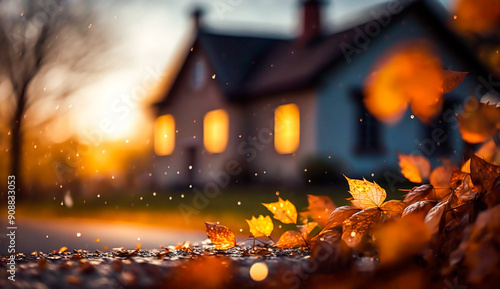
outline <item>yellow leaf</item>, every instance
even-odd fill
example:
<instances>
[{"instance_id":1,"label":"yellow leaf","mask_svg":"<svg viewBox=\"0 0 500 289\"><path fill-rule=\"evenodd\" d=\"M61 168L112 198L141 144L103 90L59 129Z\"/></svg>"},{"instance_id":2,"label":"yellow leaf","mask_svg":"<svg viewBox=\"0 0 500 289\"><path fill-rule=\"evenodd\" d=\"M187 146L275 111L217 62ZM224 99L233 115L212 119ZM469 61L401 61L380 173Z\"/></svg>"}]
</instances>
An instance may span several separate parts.
<instances>
[{"instance_id":1,"label":"yellow leaf","mask_svg":"<svg viewBox=\"0 0 500 289\"><path fill-rule=\"evenodd\" d=\"M297 224L297 211L294 205L290 201L286 200L285 201L279 197L278 202L270 203L262 203L269 211L273 213L274 218L286 224Z\"/></svg>"},{"instance_id":2,"label":"yellow leaf","mask_svg":"<svg viewBox=\"0 0 500 289\"><path fill-rule=\"evenodd\" d=\"M307 238L310 233L318 224L315 222L310 222L304 225L298 225L297 227L304 238L304 239L308 239Z\"/></svg>"},{"instance_id":3,"label":"yellow leaf","mask_svg":"<svg viewBox=\"0 0 500 289\"><path fill-rule=\"evenodd\" d=\"M422 183L422 179L428 179L430 174L431 168L430 163L428 159L422 156L418 155L406 155L398 153L399 161L399 165L401 168L401 173L410 181L416 183Z\"/></svg>"},{"instance_id":4,"label":"yellow leaf","mask_svg":"<svg viewBox=\"0 0 500 289\"><path fill-rule=\"evenodd\" d=\"M307 195L309 204L306 211L299 214L305 217L309 216L316 222L323 227L325 225L330 215L336 208L336 207L332 200L327 196L323 196Z\"/></svg>"},{"instance_id":5,"label":"yellow leaf","mask_svg":"<svg viewBox=\"0 0 500 289\"><path fill-rule=\"evenodd\" d=\"M399 217L401 216L406 206L404 202L396 200L392 200L385 202L380 208L385 215L390 218Z\"/></svg>"},{"instance_id":6,"label":"yellow leaf","mask_svg":"<svg viewBox=\"0 0 500 289\"><path fill-rule=\"evenodd\" d=\"M258 218L256 218L252 216L251 220L246 220L249 226L250 231L252 235L256 238L258 237L265 236L269 237L271 234L274 228L273 223L270 217L268 216L264 217L260 214Z\"/></svg>"},{"instance_id":7,"label":"yellow leaf","mask_svg":"<svg viewBox=\"0 0 500 289\"><path fill-rule=\"evenodd\" d=\"M220 250L226 250L231 248L236 245L235 235L230 229L225 226L214 223L205 222L206 228L207 236L215 246L215 249Z\"/></svg>"},{"instance_id":8,"label":"yellow leaf","mask_svg":"<svg viewBox=\"0 0 500 289\"><path fill-rule=\"evenodd\" d=\"M349 247L354 247L360 243L373 224L379 222L381 215L381 210L377 207L372 207L361 211L353 215L347 219L343 223L343 231L342 238L346 243Z\"/></svg>"},{"instance_id":9,"label":"yellow leaf","mask_svg":"<svg viewBox=\"0 0 500 289\"><path fill-rule=\"evenodd\" d=\"M386 193L384 189L374 182L373 183L366 180L367 179L359 180L351 179L345 176L349 184L349 191L353 198L353 203L362 209L365 209L373 207L377 207L381 206L384 201L386 197Z\"/></svg>"},{"instance_id":10,"label":"yellow leaf","mask_svg":"<svg viewBox=\"0 0 500 289\"><path fill-rule=\"evenodd\" d=\"M277 247L282 248L301 247L306 246L305 240L304 239L299 232L291 230L284 233L283 233L276 244Z\"/></svg>"}]
</instances>

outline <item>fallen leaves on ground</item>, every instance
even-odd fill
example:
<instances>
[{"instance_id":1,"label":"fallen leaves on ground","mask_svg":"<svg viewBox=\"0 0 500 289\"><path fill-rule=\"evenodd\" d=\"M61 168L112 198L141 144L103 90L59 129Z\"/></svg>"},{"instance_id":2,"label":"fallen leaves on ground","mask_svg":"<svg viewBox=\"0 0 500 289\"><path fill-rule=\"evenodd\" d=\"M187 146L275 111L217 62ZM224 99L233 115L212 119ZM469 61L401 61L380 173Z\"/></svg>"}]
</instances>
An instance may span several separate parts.
<instances>
[{"instance_id":1,"label":"fallen leaves on ground","mask_svg":"<svg viewBox=\"0 0 500 289\"><path fill-rule=\"evenodd\" d=\"M297 224L297 211L295 206L290 201L281 199L280 196L278 202L270 203L262 203L274 216L274 218L286 224Z\"/></svg>"},{"instance_id":2,"label":"fallen leaves on ground","mask_svg":"<svg viewBox=\"0 0 500 289\"><path fill-rule=\"evenodd\" d=\"M251 220L246 220L249 226L249 229L251 233L255 238L263 236L269 237L271 234L274 228L273 222L269 216L264 217L260 214L258 218L256 218L252 216Z\"/></svg>"},{"instance_id":3,"label":"fallen leaves on ground","mask_svg":"<svg viewBox=\"0 0 500 289\"><path fill-rule=\"evenodd\" d=\"M336 208L336 207L332 200L327 196L323 196L307 195L309 205L306 211L299 213L303 217L307 217L309 216L316 222L321 226L325 225L330 215Z\"/></svg>"},{"instance_id":4,"label":"fallen leaves on ground","mask_svg":"<svg viewBox=\"0 0 500 289\"><path fill-rule=\"evenodd\" d=\"M236 245L236 241L234 233L230 229L225 226L214 223L205 222L207 236L215 246L215 249L222 250L230 249Z\"/></svg>"}]
</instances>

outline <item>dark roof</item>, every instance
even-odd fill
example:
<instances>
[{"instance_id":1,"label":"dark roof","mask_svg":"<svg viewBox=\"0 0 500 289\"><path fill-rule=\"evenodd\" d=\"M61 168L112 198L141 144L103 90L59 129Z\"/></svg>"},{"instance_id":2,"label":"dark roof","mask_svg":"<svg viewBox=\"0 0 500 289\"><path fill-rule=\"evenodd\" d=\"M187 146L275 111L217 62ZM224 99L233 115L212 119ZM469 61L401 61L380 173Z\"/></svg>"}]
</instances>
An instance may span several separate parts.
<instances>
[{"instance_id":1,"label":"dark roof","mask_svg":"<svg viewBox=\"0 0 500 289\"><path fill-rule=\"evenodd\" d=\"M306 88L311 85L319 78L320 74L340 61L345 62L340 44L344 42L352 45L358 30L363 28L375 19L341 32L335 33L327 36L323 35L307 43L302 43L296 39L284 39L227 35L210 31L202 27L198 31L196 40L202 47L215 71L217 81L225 97L232 101L243 101L270 94ZM404 0L404 10L396 15L392 15L391 25L406 13L414 13L424 18L426 23L440 35L442 39L454 47L455 51L470 63L480 73L488 73L471 49L448 26L445 18L448 14L440 4L424 0Z\"/></svg>"}]
</instances>

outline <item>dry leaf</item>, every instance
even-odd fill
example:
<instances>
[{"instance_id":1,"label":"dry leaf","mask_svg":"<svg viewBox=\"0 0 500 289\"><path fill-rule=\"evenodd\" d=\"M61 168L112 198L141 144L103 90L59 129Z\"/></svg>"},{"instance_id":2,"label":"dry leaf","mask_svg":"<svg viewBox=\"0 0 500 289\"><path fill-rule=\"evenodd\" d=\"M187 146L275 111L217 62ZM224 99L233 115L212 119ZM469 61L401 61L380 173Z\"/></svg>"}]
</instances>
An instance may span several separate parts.
<instances>
[{"instance_id":1,"label":"dry leaf","mask_svg":"<svg viewBox=\"0 0 500 289\"><path fill-rule=\"evenodd\" d=\"M265 236L269 237L273 231L274 227L272 220L269 216L264 217L260 214L258 218L256 218L252 216L251 220L246 220L249 226L250 231L252 235L256 238L258 237Z\"/></svg>"},{"instance_id":2,"label":"dry leaf","mask_svg":"<svg viewBox=\"0 0 500 289\"><path fill-rule=\"evenodd\" d=\"M353 197L353 204L362 209L365 209L373 207L377 207L381 206L384 201L386 197L386 193L384 189L374 182L370 182L365 179L361 180L351 179L344 175L348 182L349 186L349 192Z\"/></svg>"},{"instance_id":3,"label":"dry leaf","mask_svg":"<svg viewBox=\"0 0 500 289\"><path fill-rule=\"evenodd\" d=\"M381 217L381 212L378 207L372 207L361 211L353 215L347 219L343 223L343 231L342 238L346 243L350 247L354 247L358 245L374 223L378 223Z\"/></svg>"},{"instance_id":4,"label":"dry leaf","mask_svg":"<svg viewBox=\"0 0 500 289\"><path fill-rule=\"evenodd\" d=\"M406 207L404 202L396 200L391 200L384 203L380 207L380 208L385 216L391 218L400 217L402 214L405 208Z\"/></svg>"},{"instance_id":5,"label":"dry leaf","mask_svg":"<svg viewBox=\"0 0 500 289\"><path fill-rule=\"evenodd\" d=\"M471 159L470 167L471 171L471 179L474 186L478 192L483 193L491 191L493 187L495 181L500 175L500 167L489 163L478 157L474 155Z\"/></svg>"},{"instance_id":6,"label":"dry leaf","mask_svg":"<svg viewBox=\"0 0 500 289\"><path fill-rule=\"evenodd\" d=\"M304 225L298 225L297 227L304 238L304 239L308 239L308 237L311 232L314 228L318 226L319 225L315 222L310 222Z\"/></svg>"},{"instance_id":7,"label":"dry leaf","mask_svg":"<svg viewBox=\"0 0 500 289\"><path fill-rule=\"evenodd\" d=\"M405 208L403 212L402 217L404 217L410 214L422 214L424 218L428 213L438 202L433 200L422 200L424 201L419 201L410 205Z\"/></svg>"},{"instance_id":8,"label":"dry leaf","mask_svg":"<svg viewBox=\"0 0 500 289\"><path fill-rule=\"evenodd\" d=\"M307 195L309 204L306 211L299 214L305 217L309 216L316 222L323 227L325 225L330 215L336 207L332 200L327 196L323 196Z\"/></svg>"},{"instance_id":9,"label":"dry leaf","mask_svg":"<svg viewBox=\"0 0 500 289\"><path fill-rule=\"evenodd\" d=\"M398 153L399 161L399 165L401 168L401 173L410 181L416 183L422 183L423 180L427 180L429 178L431 167L429 160L423 156L417 155L406 155Z\"/></svg>"},{"instance_id":10,"label":"dry leaf","mask_svg":"<svg viewBox=\"0 0 500 289\"><path fill-rule=\"evenodd\" d=\"M295 206L291 202L287 200L282 200L280 196L278 202L270 203L262 203L267 209L273 213L274 218L286 224L297 224L297 212Z\"/></svg>"},{"instance_id":11,"label":"dry leaf","mask_svg":"<svg viewBox=\"0 0 500 289\"><path fill-rule=\"evenodd\" d=\"M289 230L282 234L277 243L276 244L277 247L282 248L301 247L306 246L305 240L304 239L299 232L293 230Z\"/></svg>"},{"instance_id":12,"label":"dry leaf","mask_svg":"<svg viewBox=\"0 0 500 289\"><path fill-rule=\"evenodd\" d=\"M450 207L450 204L453 194L450 194L450 195L446 200L442 201L436 205L430 210L429 211L425 218L425 222L431 233L433 234L439 231L442 220L443 220L444 214Z\"/></svg>"},{"instance_id":13,"label":"dry leaf","mask_svg":"<svg viewBox=\"0 0 500 289\"><path fill-rule=\"evenodd\" d=\"M433 187L434 185L435 191L435 195L441 199L450 192L450 180L452 176L454 169L452 165L446 165L444 166L440 166L434 169L431 174L430 178L430 182Z\"/></svg>"},{"instance_id":14,"label":"dry leaf","mask_svg":"<svg viewBox=\"0 0 500 289\"><path fill-rule=\"evenodd\" d=\"M430 241L431 235L423 220L418 215L412 215L405 218L394 220L396 221L385 225L375 231L374 234L379 254L380 261L382 265L392 264L404 261L406 258L419 253L425 246Z\"/></svg>"},{"instance_id":15,"label":"dry leaf","mask_svg":"<svg viewBox=\"0 0 500 289\"><path fill-rule=\"evenodd\" d=\"M405 202L407 206L417 202L423 200L427 199L429 196L433 196L434 194L434 188L432 185L426 184L425 185L417 186L411 189L405 197L404 202Z\"/></svg>"},{"instance_id":16,"label":"dry leaf","mask_svg":"<svg viewBox=\"0 0 500 289\"><path fill-rule=\"evenodd\" d=\"M214 223L205 222L207 236L215 246L215 249L220 250L226 250L236 246L236 242L234 233L230 229L225 226Z\"/></svg>"},{"instance_id":17,"label":"dry leaf","mask_svg":"<svg viewBox=\"0 0 500 289\"><path fill-rule=\"evenodd\" d=\"M464 109L457 118L460 132L464 140L470 143L480 143L485 141L494 135L498 127L500 116L500 108L496 107L496 105L492 105L481 103L475 96L471 96Z\"/></svg>"},{"instance_id":18,"label":"dry leaf","mask_svg":"<svg viewBox=\"0 0 500 289\"><path fill-rule=\"evenodd\" d=\"M447 70L443 70L443 77L444 75L443 82L443 93L447 93L453 90L461 83L462 83L466 76L467 76L468 72L462 72Z\"/></svg>"},{"instance_id":19,"label":"dry leaf","mask_svg":"<svg viewBox=\"0 0 500 289\"><path fill-rule=\"evenodd\" d=\"M320 235L327 230L331 229L339 225L342 225L344 221L345 220L361 210L361 209L353 207L347 206L343 206L334 210L331 214L326 224L322 230L318 235Z\"/></svg>"}]
</instances>

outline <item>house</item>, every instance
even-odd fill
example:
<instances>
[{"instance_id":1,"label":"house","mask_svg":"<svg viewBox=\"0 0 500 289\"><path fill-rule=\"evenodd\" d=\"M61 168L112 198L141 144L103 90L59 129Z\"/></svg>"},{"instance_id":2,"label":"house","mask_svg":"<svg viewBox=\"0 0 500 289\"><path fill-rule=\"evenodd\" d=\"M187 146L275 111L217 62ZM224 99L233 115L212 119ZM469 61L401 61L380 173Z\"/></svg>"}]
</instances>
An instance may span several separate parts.
<instances>
[{"instance_id":1,"label":"house","mask_svg":"<svg viewBox=\"0 0 500 289\"><path fill-rule=\"evenodd\" d=\"M157 115L155 123L155 180L159 186L200 184L210 182L222 186L248 178L260 182L278 182L295 184L309 181L303 174L311 166L331 166L336 169L325 173L344 174L355 177L380 175L387 171L398 172L396 152L423 154L434 162L443 157L460 160L468 147L461 139L454 116L468 96L483 84L489 74L465 44L446 26L449 16L438 3L426 1L393 1L373 8L366 14L370 19L349 29L329 34L322 29L321 2L317 0L306 0L301 3L302 15L300 33L292 39L246 36L231 32L212 31L200 23L200 13L193 14L196 30L194 41L186 50L185 59L175 79L162 100L155 104ZM412 116L409 110L400 122L390 127L381 123L368 113L363 104L362 84L374 62L393 45L411 39L426 39L436 46L446 69L472 72L453 92L445 96L444 114L431 125L424 124ZM442 130L445 137L438 140L433 136L436 129ZM486 93L489 88L483 87L479 90Z\"/></svg>"}]
</instances>

